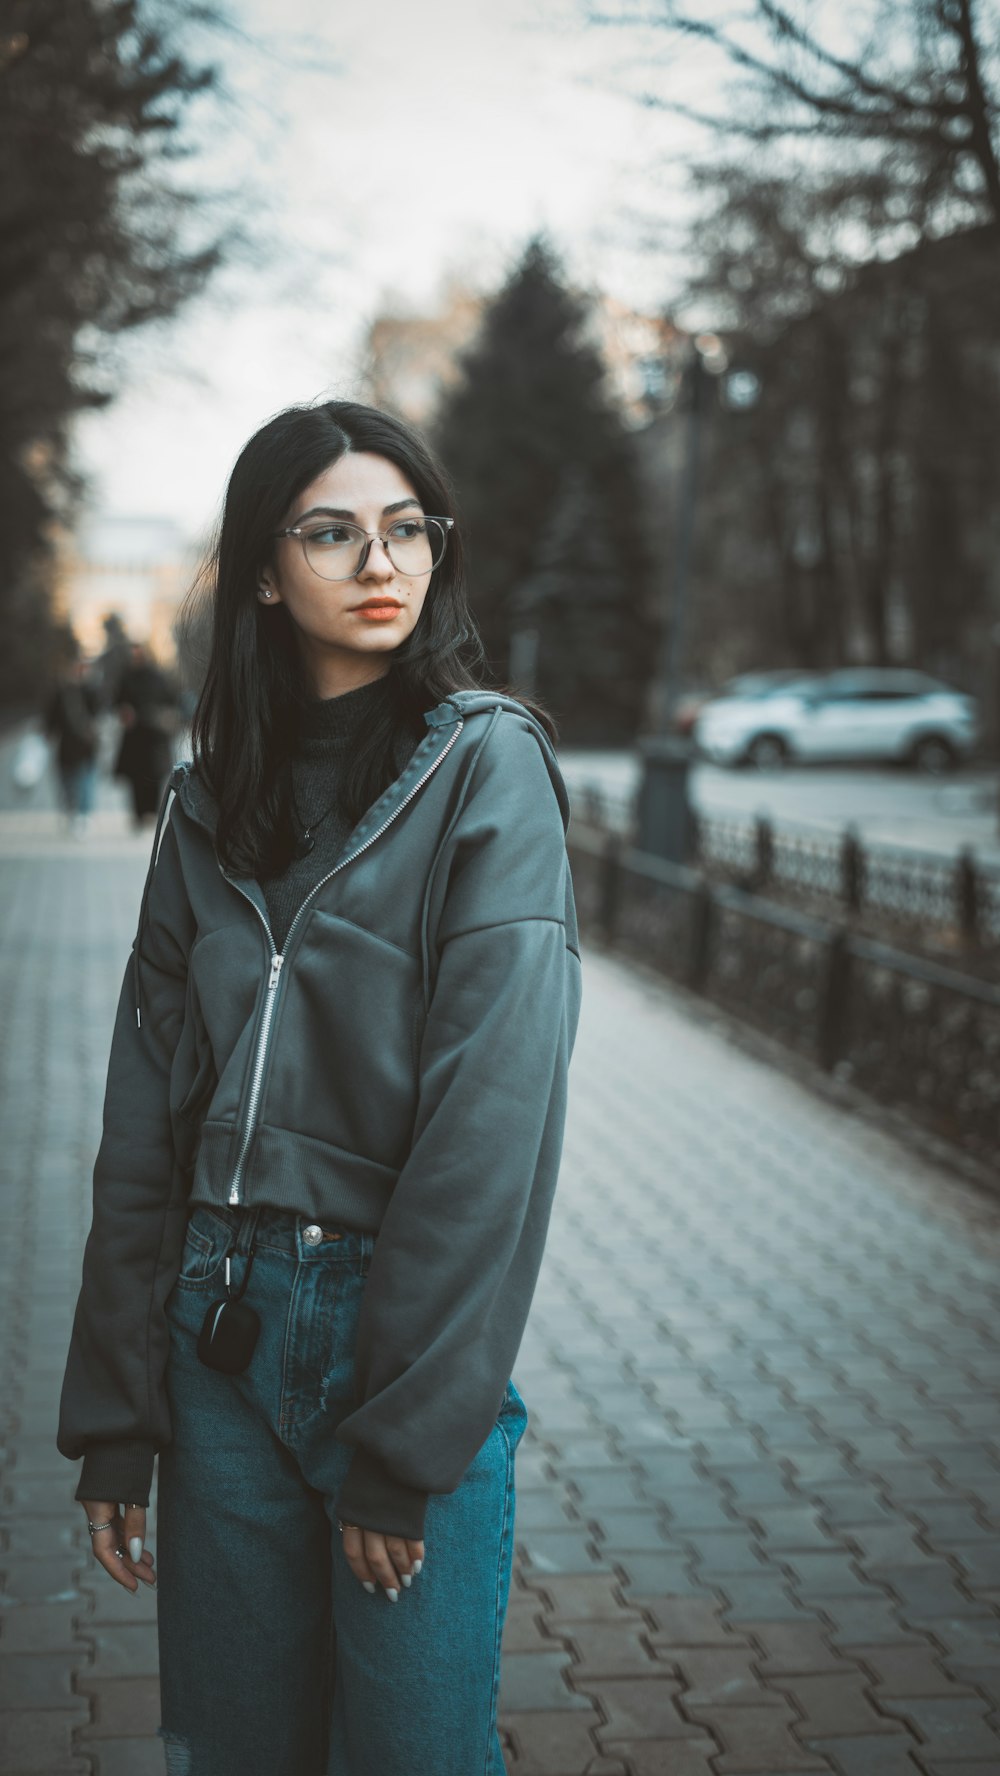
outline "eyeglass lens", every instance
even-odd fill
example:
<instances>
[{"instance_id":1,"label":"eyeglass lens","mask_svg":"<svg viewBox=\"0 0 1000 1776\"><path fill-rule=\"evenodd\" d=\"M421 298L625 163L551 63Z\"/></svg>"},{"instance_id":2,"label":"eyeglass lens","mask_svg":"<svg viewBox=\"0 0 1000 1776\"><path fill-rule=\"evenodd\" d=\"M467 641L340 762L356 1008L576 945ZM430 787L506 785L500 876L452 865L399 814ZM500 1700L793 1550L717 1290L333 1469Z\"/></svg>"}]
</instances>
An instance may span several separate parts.
<instances>
[{"instance_id":1,"label":"eyeglass lens","mask_svg":"<svg viewBox=\"0 0 1000 1776\"><path fill-rule=\"evenodd\" d=\"M367 539L360 527L348 523L330 521L312 526L302 534L307 564L321 577L328 580L351 579L359 570ZM393 565L400 573L413 577L429 574L443 557L447 541L447 529L435 519L421 516L402 519L391 526L385 534L387 552Z\"/></svg>"}]
</instances>

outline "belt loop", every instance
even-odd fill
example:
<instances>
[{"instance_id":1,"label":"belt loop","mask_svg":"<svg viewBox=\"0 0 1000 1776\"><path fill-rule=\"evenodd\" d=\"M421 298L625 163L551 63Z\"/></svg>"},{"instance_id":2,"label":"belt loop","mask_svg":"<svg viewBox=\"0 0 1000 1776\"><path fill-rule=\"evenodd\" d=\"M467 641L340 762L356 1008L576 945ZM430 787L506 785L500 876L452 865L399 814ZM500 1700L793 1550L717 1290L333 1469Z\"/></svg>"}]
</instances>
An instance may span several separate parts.
<instances>
[{"instance_id":1,"label":"belt loop","mask_svg":"<svg viewBox=\"0 0 1000 1776\"><path fill-rule=\"evenodd\" d=\"M244 1210L238 1224L236 1238L232 1249L234 1255L247 1255L253 1244L261 1211L260 1205L251 1209Z\"/></svg>"}]
</instances>

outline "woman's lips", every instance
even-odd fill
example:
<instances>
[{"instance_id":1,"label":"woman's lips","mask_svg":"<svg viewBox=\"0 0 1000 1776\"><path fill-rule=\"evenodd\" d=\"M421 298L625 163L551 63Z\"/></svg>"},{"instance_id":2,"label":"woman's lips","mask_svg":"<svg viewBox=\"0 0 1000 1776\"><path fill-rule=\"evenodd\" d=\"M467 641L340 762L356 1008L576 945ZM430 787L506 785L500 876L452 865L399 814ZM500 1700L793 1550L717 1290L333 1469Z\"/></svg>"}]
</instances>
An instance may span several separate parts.
<instances>
[{"instance_id":1,"label":"woman's lips","mask_svg":"<svg viewBox=\"0 0 1000 1776\"><path fill-rule=\"evenodd\" d=\"M400 614L402 606L390 603L384 605L361 607L356 607L356 614L362 617L377 621L385 621L390 620Z\"/></svg>"}]
</instances>

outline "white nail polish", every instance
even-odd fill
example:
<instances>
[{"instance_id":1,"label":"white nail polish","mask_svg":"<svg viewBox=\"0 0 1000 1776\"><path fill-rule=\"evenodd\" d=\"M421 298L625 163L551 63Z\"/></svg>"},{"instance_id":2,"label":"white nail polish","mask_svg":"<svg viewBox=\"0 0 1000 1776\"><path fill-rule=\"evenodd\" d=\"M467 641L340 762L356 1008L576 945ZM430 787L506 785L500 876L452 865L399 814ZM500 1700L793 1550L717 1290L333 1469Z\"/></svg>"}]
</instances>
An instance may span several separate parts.
<instances>
[{"instance_id":1,"label":"white nail polish","mask_svg":"<svg viewBox=\"0 0 1000 1776\"><path fill-rule=\"evenodd\" d=\"M143 1544L141 1536L134 1536L129 1539L129 1551L130 1557L133 1563L138 1563L141 1558L143 1550Z\"/></svg>"},{"instance_id":2,"label":"white nail polish","mask_svg":"<svg viewBox=\"0 0 1000 1776\"><path fill-rule=\"evenodd\" d=\"M414 1575L418 1575L422 1571L423 1561L420 1559L416 1559L413 1563L412 1571Z\"/></svg>"},{"instance_id":3,"label":"white nail polish","mask_svg":"<svg viewBox=\"0 0 1000 1776\"><path fill-rule=\"evenodd\" d=\"M363 1587L366 1592L370 1594L374 1594L377 1588L373 1582L363 1581Z\"/></svg>"},{"instance_id":4,"label":"white nail polish","mask_svg":"<svg viewBox=\"0 0 1000 1776\"><path fill-rule=\"evenodd\" d=\"M412 1582L412 1576L409 1574L402 1574L401 1577L402 1583L404 1587L409 1588Z\"/></svg>"},{"instance_id":5,"label":"white nail polish","mask_svg":"<svg viewBox=\"0 0 1000 1776\"><path fill-rule=\"evenodd\" d=\"M398 1600L398 1591L393 1588L386 1588L386 1595L389 1601L395 1604Z\"/></svg>"}]
</instances>

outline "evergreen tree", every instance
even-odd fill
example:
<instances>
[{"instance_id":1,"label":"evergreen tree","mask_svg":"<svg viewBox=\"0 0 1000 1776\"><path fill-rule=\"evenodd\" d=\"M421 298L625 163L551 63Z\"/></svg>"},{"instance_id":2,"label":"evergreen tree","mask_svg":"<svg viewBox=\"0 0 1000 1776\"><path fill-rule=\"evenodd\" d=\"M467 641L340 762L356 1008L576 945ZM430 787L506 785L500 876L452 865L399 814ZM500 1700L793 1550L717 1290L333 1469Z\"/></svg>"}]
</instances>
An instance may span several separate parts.
<instances>
[{"instance_id":1,"label":"evergreen tree","mask_svg":"<svg viewBox=\"0 0 1000 1776\"><path fill-rule=\"evenodd\" d=\"M606 391L606 372L599 355L584 337L587 306L566 288L559 261L546 241L536 237L485 315L480 335L461 359L462 378L441 409L434 440L454 478L470 550L472 603L491 667L503 679L511 673L511 638L529 618L540 640L532 688L554 711L563 739L580 742L630 738L639 719L653 657L647 596L648 574L633 443Z\"/></svg>"}]
</instances>

